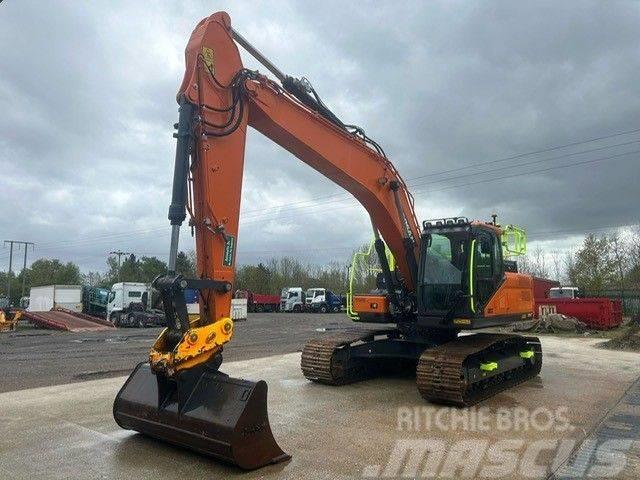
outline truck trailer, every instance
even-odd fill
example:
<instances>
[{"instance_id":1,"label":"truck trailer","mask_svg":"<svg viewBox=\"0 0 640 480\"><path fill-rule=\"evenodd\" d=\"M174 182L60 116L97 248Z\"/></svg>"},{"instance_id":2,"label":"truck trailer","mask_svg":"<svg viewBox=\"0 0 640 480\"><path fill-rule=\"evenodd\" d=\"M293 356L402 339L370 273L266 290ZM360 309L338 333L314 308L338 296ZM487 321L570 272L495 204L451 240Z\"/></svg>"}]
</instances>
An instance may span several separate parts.
<instances>
[{"instance_id":1,"label":"truck trailer","mask_svg":"<svg viewBox=\"0 0 640 480\"><path fill-rule=\"evenodd\" d=\"M277 295L273 295L257 293L246 290L237 290L234 295L234 299L246 299L248 312L276 312L280 310L281 297Z\"/></svg>"},{"instance_id":2,"label":"truck trailer","mask_svg":"<svg viewBox=\"0 0 640 480\"><path fill-rule=\"evenodd\" d=\"M82 313L83 309L82 296L82 287L79 285L47 285L43 286L31 287L27 311L32 312L47 312L55 308L63 308L75 312Z\"/></svg>"}]
</instances>

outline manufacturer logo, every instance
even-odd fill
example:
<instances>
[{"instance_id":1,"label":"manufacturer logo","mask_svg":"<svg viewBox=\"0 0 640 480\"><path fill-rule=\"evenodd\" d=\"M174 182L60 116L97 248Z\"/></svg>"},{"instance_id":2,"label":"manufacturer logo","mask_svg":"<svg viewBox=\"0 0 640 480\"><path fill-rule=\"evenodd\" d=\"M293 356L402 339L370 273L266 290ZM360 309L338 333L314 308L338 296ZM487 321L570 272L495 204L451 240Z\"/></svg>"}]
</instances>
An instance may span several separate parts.
<instances>
[{"instance_id":1,"label":"manufacturer logo","mask_svg":"<svg viewBox=\"0 0 640 480\"><path fill-rule=\"evenodd\" d=\"M232 266L233 262L235 246L235 237L231 235L227 235L227 238L225 243L223 259L223 266Z\"/></svg>"},{"instance_id":2,"label":"manufacturer logo","mask_svg":"<svg viewBox=\"0 0 640 480\"><path fill-rule=\"evenodd\" d=\"M211 74L215 74L214 58L214 54L213 49L203 46L202 49L202 54L203 60L207 68L211 73Z\"/></svg>"}]
</instances>

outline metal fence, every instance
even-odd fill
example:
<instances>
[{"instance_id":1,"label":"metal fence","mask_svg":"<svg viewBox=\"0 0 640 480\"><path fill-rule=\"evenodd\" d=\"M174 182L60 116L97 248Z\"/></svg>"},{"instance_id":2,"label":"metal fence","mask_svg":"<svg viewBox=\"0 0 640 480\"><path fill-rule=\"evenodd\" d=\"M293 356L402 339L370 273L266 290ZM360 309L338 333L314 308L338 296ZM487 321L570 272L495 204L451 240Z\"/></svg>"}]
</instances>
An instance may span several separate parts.
<instances>
[{"instance_id":1,"label":"metal fence","mask_svg":"<svg viewBox=\"0 0 640 480\"><path fill-rule=\"evenodd\" d=\"M605 297L615 299L619 299L622 301L623 315L640 315L640 290L637 289L615 290L606 290L598 292L585 292L585 297Z\"/></svg>"}]
</instances>

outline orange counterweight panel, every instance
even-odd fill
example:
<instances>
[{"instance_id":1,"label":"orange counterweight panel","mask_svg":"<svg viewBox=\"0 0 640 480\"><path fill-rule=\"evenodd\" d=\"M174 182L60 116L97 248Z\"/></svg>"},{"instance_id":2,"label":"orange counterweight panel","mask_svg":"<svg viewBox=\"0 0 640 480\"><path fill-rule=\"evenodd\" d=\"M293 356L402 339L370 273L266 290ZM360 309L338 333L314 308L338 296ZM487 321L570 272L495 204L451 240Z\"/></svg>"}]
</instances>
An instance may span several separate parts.
<instances>
[{"instance_id":1,"label":"orange counterweight panel","mask_svg":"<svg viewBox=\"0 0 640 480\"><path fill-rule=\"evenodd\" d=\"M359 315L359 321L380 323L381 322L394 322L390 312L390 306L389 297L382 295L353 295L353 311Z\"/></svg>"},{"instance_id":2,"label":"orange counterweight panel","mask_svg":"<svg viewBox=\"0 0 640 480\"><path fill-rule=\"evenodd\" d=\"M488 302L484 309L484 316L488 317L510 315L525 314L532 315L534 307L533 290L533 280L531 276L512 272L505 272L505 280Z\"/></svg>"}]
</instances>

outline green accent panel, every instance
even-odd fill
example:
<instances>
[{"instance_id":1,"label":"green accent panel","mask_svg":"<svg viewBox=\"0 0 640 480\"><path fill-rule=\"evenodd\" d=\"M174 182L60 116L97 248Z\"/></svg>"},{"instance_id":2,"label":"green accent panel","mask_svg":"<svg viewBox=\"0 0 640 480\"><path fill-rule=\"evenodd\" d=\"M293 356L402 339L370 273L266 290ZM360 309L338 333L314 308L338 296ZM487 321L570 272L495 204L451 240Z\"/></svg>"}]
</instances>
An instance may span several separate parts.
<instances>
[{"instance_id":1,"label":"green accent panel","mask_svg":"<svg viewBox=\"0 0 640 480\"><path fill-rule=\"evenodd\" d=\"M368 250L354 253L351 264L349 268L349 289L347 295L347 313L351 320L356 321L360 321L358 314L353 309L354 284L356 267L361 264L369 264L369 258L375 250L374 248L375 238L370 242ZM395 258L385 243L385 250L390 269L392 272L396 267ZM377 273L382 271L380 268L369 268L370 273Z\"/></svg>"},{"instance_id":2,"label":"green accent panel","mask_svg":"<svg viewBox=\"0 0 640 480\"><path fill-rule=\"evenodd\" d=\"M497 362L489 362L487 363L481 363L480 366L480 370L490 372L495 370L499 367Z\"/></svg>"},{"instance_id":3,"label":"green accent panel","mask_svg":"<svg viewBox=\"0 0 640 480\"><path fill-rule=\"evenodd\" d=\"M475 313L476 311L475 307L474 294L473 278L474 266L474 261L476 240L474 238L471 243L469 263L469 289L470 307L472 312Z\"/></svg>"},{"instance_id":4,"label":"green accent panel","mask_svg":"<svg viewBox=\"0 0 640 480\"><path fill-rule=\"evenodd\" d=\"M527 350L525 351L521 351L519 354L520 357L524 359L531 359L534 355L534 351L532 350Z\"/></svg>"},{"instance_id":5,"label":"green accent panel","mask_svg":"<svg viewBox=\"0 0 640 480\"><path fill-rule=\"evenodd\" d=\"M227 234L227 237L224 248L223 261L223 266L232 266L234 257L235 245L235 236Z\"/></svg>"},{"instance_id":6,"label":"green accent panel","mask_svg":"<svg viewBox=\"0 0 640 480\"><path fill-rule=\"evenodd\" d=\"M527 240L526 235L526 231L522 228L516 225L507 225L503 230L501 241L503 249L503 253L505 257L514 256L526 255L526 246Z\"/></svg>"}]
</instances>

